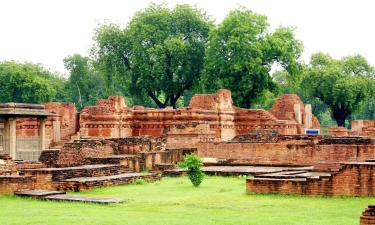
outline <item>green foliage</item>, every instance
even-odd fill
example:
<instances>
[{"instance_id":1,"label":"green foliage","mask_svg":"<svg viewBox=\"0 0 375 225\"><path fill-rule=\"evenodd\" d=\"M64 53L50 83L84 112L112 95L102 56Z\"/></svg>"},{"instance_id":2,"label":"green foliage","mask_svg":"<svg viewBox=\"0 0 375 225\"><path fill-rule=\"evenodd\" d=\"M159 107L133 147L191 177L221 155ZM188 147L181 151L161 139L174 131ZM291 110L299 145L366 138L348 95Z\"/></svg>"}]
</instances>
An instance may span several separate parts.
<instances>
[{"instance_id":1,"label":"green foliage","mask_svg":"<svg viewBox=\"0 0 375 225\"><path fill-rule=\"evenodd\" d=\"M173 10L161 5L151 4L147 9L137 12L124 30L115 25L105 25L98 28L95 37L96 45L93 49L97 67L104 71L109 84L112 85L117 82L127 89L133 98L143 100L146 95L159 107L163 108L169 105L175 107L179 98L183 95L185 90L190 89L201 74L206 43L212 23L202 11L188 5L177 5Z\"/></svg>"},{"instance_id":2,"label":"green foliage","mask_svg":"<svg viewBox=\"0 0 375 225\"><path fill-rule=\"evenodd\" d=\"M19 63L12 61L6 61L4 62L0 62L0 85L1 89L0 96L0 102L12 102L35 103L39 103L48 102L54 100L57 95L58 90L62 89L63 80L56 75L43 68L39 65L28 63Z\"/></svg>"},{"instance_id":3,"label":"green foliage","mask_svg":"<svg viewBox=\"0 0 375 225\"><path fill-rule=\"evenodd\" d=\"M202 165L203 167L203 163L202 161L197 155L192 153L193 154L188 154L184 156L184 158L183 162L178 163L178 167L181 168L188 168L188 170L187 174L190 180L195 187L198 187L201 183L203 180L204 175L202 171L201 170Z\"/></svg>"},{"instance_id":4,"label":"green foliage","mask_svg":"<svg viewBox=\"0 0 375 225\"><path fill-rule=\"evenodd\" d=\"M68 100L75 103L79 110L86 106L95 104L97 100L106 97L106 87L105 82L103 77L90 66L89 58L77 54L64 58L64 63L65 67L70 73L68 81L66 85L67 95Z\"/></svg>"},{"instance_id":5,"label":"green foliage","mask_svg":"<svg viewBox=\"0 0 375 225\"><path fill-rule=\"evenodd\" d=\"M259 97L266 90L274 90L276 87L269 73L274 63L277 63L287 70L291 75L299 74L300 66L297 61L302 51L302 43L294 38L293 29L290 28L280 27L273 32L269 32L269 25L265 16L257 14L243 8L239 8L230 12L229 14L217 28L211 31L206 52L205 65L205 72L201 79L202 85L201 89L210 92L220 88L226 88L231 90L234 101L238 106L249 108L253 100Z\"/></svg>"},{"instance_id":6,"label":"green foliage","mask_svg":"<svg viewBox=\"0 0 375 225\"><path fill-rule=\"evenodd\" d=\"M332 117L336 120L338 126L345 126L346 119L354 112L360 108L361 104L371 96L371 86L374 74L374 70L366 61L363 57L357 55L345 57L340 60L336 60L330 57L328 54L318 53L311 56L311 61L302 84L307 94L319 99L329 107L332 113Z\"/></svg>"},{"instance_id":7,"label":"green foliage","mask_svg":"<svg viewBox=\"0 0 375 225\"><path fill-rule=\"evenodd\" d=\"M134 182L135 185L143 185L147 184L147 181L144 179L136 179Z\"/></svg>"}]
</instances>

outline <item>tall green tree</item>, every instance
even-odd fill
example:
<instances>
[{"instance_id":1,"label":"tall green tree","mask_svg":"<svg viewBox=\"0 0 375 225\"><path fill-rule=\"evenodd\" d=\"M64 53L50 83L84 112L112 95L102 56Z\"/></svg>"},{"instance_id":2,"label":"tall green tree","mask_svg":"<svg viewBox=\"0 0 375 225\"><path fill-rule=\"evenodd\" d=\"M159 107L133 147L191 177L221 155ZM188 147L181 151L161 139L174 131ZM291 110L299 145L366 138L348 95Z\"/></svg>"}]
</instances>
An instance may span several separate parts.
<instances>
[{"instance_id":1,"label":"tall green tree","mask_svg":"<svg viewBox=\"0 0 375 225\"><path fill-rule=\"evenodd\" d=\"M103 78L99 73L94 70L90 64L88 57L84 57L78 54L74 54L74 55L64 58L64 63L65 67L69 72L69 78L66 84L67 96L70 101L74 102L79 109L81 109L85 106L90 105L94 105L97 100L106 97L106 91L105 82Z\"/></svg>"},{"instance_id":2,"label":"tall green tree","mask_svg":"<svg viewBox=\"0 0 375 225\"><path fill-rule=\"evenodd\" d=\"M372 80L374 76L374 68L367 63L366 59L361 56L357 55L345 57L340 60L335 60L327 54L321 53L317 53L311 56L310 64L305 78L302 83L302 85L310 96L316 97L329 106L332 116L335 120L338 126L345 126L346 119L361 106L361 104L371 96L371 90Z\"/></svg>"},{"instance_id":3,"label":"tall green tree","mask_svg":"<svg viewBox=\"0 0 375 225\"><path fill-rule=\"evenodd\" d=\"M213 91L219 88L226 88L232 91L234 102L239 106L249 108L253 100L259 97L266 90L271 90L276 87L269 73L274 63L277 63L287 70L292 75L297 73L299 69L299 65L297 61L300 56L303 47L301 42L295 39L292 28L280 27L273 32L269 32L269 25L265 16L254 13L244 8L239 8L230 12L220 25L210 33L206 54L205 63L205 72L201 80L204 91Z\"/></svg>"},{"instance_id":4,"label":"tall green tree","mask_svg":"<svg viewBox=\"0 0 375 225\"><path fill-rule=\"evenodd\" d=\"M57 93L54 85L58 85L50 81L53 80L57 83L57 76L53 74L39 65L28 63L19 63L12 61L5 61L0 63L0 85L1 89L0 94L0 102L11 102L34 103L41 103L50 101L54 100Z\"/></svg>"},{"instance_id":5,"label":"tall green tree","mask_svg":"<svg viewBox=\"0 0 375 225\"><path fill-rule=\"evenodd\" d=\"M205 13L194 7L187 5L177 5L173 10L161 5L152 4L147 8L136 13L124 30L115 25L106 25L99 27L95 36L96 45L93 51L98 67L106 73L109 86L119 83L125 87L134 98L141 98L147 95L160 109L169 106L176 107L177 100L183 95L185 90L189 90L200 77L203 66L205 46L212 23Z\"/></svg>"}]
</instances>

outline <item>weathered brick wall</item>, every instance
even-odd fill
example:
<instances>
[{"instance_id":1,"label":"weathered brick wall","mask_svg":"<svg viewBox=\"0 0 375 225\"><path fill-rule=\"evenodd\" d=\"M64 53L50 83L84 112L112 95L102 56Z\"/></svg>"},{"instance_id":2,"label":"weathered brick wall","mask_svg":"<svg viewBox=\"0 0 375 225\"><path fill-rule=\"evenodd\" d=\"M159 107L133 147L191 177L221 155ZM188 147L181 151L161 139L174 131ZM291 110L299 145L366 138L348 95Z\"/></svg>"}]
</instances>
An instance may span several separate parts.
<instances>
[{"instance_id":1,"label":"weathered brick wall","mask_svg":"<svg viewBox=\"0 0 375 225\"><path fill-rule=\"evenodd\" d=\"M375 188L374 190L375 181L373 177L375 170L375 163L347 163L349 164L344 164L338 172L333 174L330 178L310 179L305 180L297 179L263 179L259 180L255 179L247 179L246 185L248 192L257 193L293 194L310 195L341 196L375 196Z\"/></svg>"},{"instance_id":2,"label":"weathered brick wall","mask_svg":"<svg viewBox=\"0 0 375 225\"><path fill-rule=\"evenodd\" d=\"M75 166L84 165L86 162L86 158L91 157L98 157L112 155L113 153L113 149L111 146L109 141L105 140L96 140L90 139L92 140L83 140L75 141L71 143L66 143L59 152L47 154L43 153L40 159L41 162L49 166L60 167Z\"/></svg>"},{"instance_id":3,"label":"weathered brick wall","mask_svg":"<svg viewBox=\"0 0 375 225\"><path fill-rule=\"evenodd\" d=\"M375 120L353 120L352 123L352 132L356 135L362 135L366 136L375 137Z\"/></svg>"},{"instance_id":4,"label":"weathered brick wall","mask_svg":"<svg viewBox=\"0 0 375 225\"><path fill-rule=\"evenodd\" d=\"M176 109L169 108L161 109L153 109L137 106L130 108L126 106L124 98L117 96L112 96L107 99L98 101L97 105L84 108L80 115L80 133L82 137L106 137L111 138L148 135L156 137L160 137L164 134L164 130L183 125L196 123L209 125L210 131L206 138L211 138L211 133L215 132L215 138L224 141L232 139L236 135L259 129L274 129L278 130L280 134L299 134L303 132L302 126L293 119L293 115L286 117L278 118L274 116L272 112L284 113L290 115L289 108L285 108L276 103L271 112L261 109L242 109L233 106L231 92L227 90L220 90L216 93L212 94L199 94L192 97L189 107ZM303 104L297 96L292 96L294 100L301 104L301 110L303 110ZM203 137L206 133L197 133L197 135ZM316 119L313 126L318 126L318 122ZM284 99L284 103L289 101Z\"/></svg>"},{"instance_id":5,"label":"weathered brick wall","mask_svg":"<svg viewBox=\"0 0 375 225\"><path fill-rule=\"evenodd\" d=\"M328 128L328 134L334 136L342 137L349 136L349 130L344 127L330 127L332 128Z\"/></svg>"},{"instance_id":6,"label":"weathered brick wall","mask_svg":"<svg viewBox=\"0 0 375 225\"><path fill-rule=\"evenodd\" d=\"M47 127L48 127L52 130L47 130L46 134L51 133L49 134L53 133L53 129L52 125L54 119L60 122L60 135L62 140L69 140L71 135L73 135L77 133L79 129L78 113L74 104L72 103L51 102L45 104L46 110L47 111L59 115L59 117L55 118L49 118L47 122Z\"/></svg>"},{"instance_id":7,"label":"weathered brick wall","mask_svg":"<svg viewBox=\"0 0 375 225\"><path fill-rule=\"evenodd\" d=\"M139 137L116 138L96 140L92 139L87 139L77 140L71 143L66 143L60 151L51 150L47 150L42 153L39 160L48 167L61 167L78 166L88 164L109 164L112 162L118 163L124 165L128 165L130 169L137 171L148 169L150 170L154 168L156 164L163 163L172 163L172 161L165 161L168 159L173 160L179 157L180 152L167 150L165 142L162 138L155 138L143 136ZM114 155L121 156L116 158Z\"/></svg>"},{"instance_id":8,"label":"weathered brick wall","mask_svg":"<svg viewBox=\"0 0 375 225\"><path fill-rule=\"evenodd\" d=\"M299 95L291 94L286 94L281 96L280 96L276 101L270 111L275 117L281 120L294 120L295 116L294 110L294 106L295 104L299 104L302 118L304 118L305 112L305 108L303 103L299 97L297 96Z\"/></svg>"},{"instance_id":9,"label":"weathered brick wall","mask_svg":"<svg viewBox=\"0 0 375 225\"><path fill-rule=\"evenodd\" d=\"M196 148L199 142L213 141L217 140L216 135L214 131L210 129L210 125L208 124L188 123L188 124L177 126L171 127L164 130L164 135L163 135L166 140L166 144L167 148Z\"/></svg>"},{"instance_id":10,"label":"weathered brick wall","mask_svg":"<svg viewBox=\"0 0 375 225\"><path fill-rule=\"evenodd\" d=\"M360 218L360 225L375 225L375 205L369 205L363 212Z\"/></svg>"},{"instance_id":11,"label":"weathered brick wall","mask_svg":"<svg viewBox=\"0 0 375 225\"><path fill-rule=\"evenodd\" d=\"M375 158L375 144L373 140L369 139L352 139L348 138L338 139L323 139L321 140L313 138L299 139L301 140L294 139L288 140L289 136L285 136L275 143L232 142L214 142L198 143L198 155L202 157L210 157L224 159L233 159L238 163L273 165L320 165L321 170L329 169L324 167L326 162L328 167L330 163L339 163L349 161L363 161Z\"/></svg>"},{"instance_id":12,"label":"weathered brick wall","mask_svg":"<svg viewBox=\"0 0 375 225\"><path fill-rule=\"evenodd\" d=\"M8 156L10 155L0 155L0 176L3 175L9 175L16 174L17 170L17 168L16 163Z\"/></svg>"},{"instance_id":13,"label":"weathered brick wall","mask_svg":"<svg viewBox=\"0 0 375 225\"><path fill-rule=\"evenodd\" d=\"M25 189L33 189L35 186L35 178L34 178L30 176L0 176L0 195L3 194L13 194L15 191Z\"/></svg>"},{"instance_id":14,"label":"weathered brick wall","mask_svg":"<svg viewBox=\"0 0 375 225\"><path fill-rule=\"evenodd\" d=\"M71 135L73 135L78 132L79 128L78 118L78 114L75 107L73 103L50 102L50 103L44 103L46 111L57 114L57 117L48 117L46 123L46 142L47 146L55 141L65 140L69 140ZM39 128L39 124L36 118L24 118L20 119L17 119L17 134L18 144L19 148L29 149L37 149L39 140L38 136ZM58 127L55 123L58 122ZM60 140L57 140L59 135Z\"/></svg>"}]
</instances>

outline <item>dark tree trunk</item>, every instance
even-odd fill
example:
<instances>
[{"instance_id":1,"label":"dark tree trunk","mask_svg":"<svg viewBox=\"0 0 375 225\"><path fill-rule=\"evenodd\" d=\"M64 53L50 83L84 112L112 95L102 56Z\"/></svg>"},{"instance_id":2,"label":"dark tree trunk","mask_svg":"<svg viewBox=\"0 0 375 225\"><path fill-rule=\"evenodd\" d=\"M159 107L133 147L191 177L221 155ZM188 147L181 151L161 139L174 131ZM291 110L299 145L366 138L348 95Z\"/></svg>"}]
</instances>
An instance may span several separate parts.
<instances>
[{"instance_id":1,"label":"dark tree trunk","mask_svg":"<svg viewBox=\"0 0 375 225\"><path fill-rule=\"evenodd\" d=\"M333 116L336 121L337 125L340 126L345 127L345 123L347 115L344 109L337 109L333 111Z\"/></svg>"},{"instance_id":2,"label":"dark tree trunk","mask_svg":"<svg viewBox=\"0 0 375 225\"><path fill-rule=\"evenodd\" d=\"M156 103L159 108L164 108L166 107L166 103L162 103L155 95L155 94L150 91L148 92L149 98L150 96L152 100Z\"/></svg>"},{"instance_id":3,"label":"dark tree trunk","mask_svg":"<svg viewBox=\"0 0 375 225\"><path fill-rule=\"evenodd\" d=\"M171 105L173 108L174 110L176 108L176 104L177 100L173 97L172 96L170 101Z\"/></svg>"},{"instance_id":4,"label":"dark tree trunk","mask_svg":"<svg viewBox=\"0 0 375 225\"><path fill-rule=\"evenodd\" d=\"M251 93L249 93L249 95L248 93L243 101L243 103L241 107L249 109L251 106L251 100L250 102L251 97Z\"/></svg>"}]
</instances>

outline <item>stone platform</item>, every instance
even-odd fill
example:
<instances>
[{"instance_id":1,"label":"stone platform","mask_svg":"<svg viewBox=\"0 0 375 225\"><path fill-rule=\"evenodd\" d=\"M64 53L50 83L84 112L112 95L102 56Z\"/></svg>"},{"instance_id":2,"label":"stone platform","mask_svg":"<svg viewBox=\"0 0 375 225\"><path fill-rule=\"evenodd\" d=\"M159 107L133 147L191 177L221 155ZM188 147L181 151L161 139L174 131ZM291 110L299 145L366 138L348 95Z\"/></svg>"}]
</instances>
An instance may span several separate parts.
<instances>
[{"instance_id":1,"label":"stone platform","mask_svg":"<svg viewBox=\"0 0 375 225\"><path fill-rule=\"evenodd\" d=\"M91 189L95 187L108 186L124 184L128 184L133 182L139 179L143 179L149 181L159 180L161 178L157 174L153 173L122 173L124 174L119 174L107 176L91 177L80 177L64 180L64 184L60 186L60 189L66 190L81 191L87 190Z\"/></svg>"}]
</instances>

